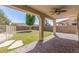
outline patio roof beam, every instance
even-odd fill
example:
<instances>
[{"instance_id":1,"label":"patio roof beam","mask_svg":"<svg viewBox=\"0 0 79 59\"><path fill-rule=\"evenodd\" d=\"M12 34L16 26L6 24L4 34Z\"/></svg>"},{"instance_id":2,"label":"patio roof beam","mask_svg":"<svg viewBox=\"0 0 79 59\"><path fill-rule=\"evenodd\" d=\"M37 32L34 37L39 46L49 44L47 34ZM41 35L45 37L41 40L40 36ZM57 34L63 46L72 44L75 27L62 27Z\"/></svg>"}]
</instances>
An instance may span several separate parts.
<instances>
[{"instance_id":1,"label":"patio roof beam","mask_svg":"<svg viewBox=\"0 0 79 59\"><path fill-rule=\"evenodd\" d=\"M55 19L55 18L48 15L37 10L26 5L10 5L12 6L7 6L9 7L20 10L21 11L22 10L26 11L39 15L49 18L53 20Z\"/></svg>"}]
</instances>

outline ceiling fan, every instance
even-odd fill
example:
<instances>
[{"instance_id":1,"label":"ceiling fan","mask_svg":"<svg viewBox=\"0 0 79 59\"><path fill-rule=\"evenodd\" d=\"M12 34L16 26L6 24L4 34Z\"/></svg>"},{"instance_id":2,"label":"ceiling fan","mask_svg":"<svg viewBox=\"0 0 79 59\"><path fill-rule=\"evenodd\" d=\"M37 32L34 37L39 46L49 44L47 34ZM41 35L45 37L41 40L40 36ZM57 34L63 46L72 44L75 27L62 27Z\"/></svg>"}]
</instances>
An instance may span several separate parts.
<instances>
[{"instance_id":1,"label":"ceiling fan","mask_svg":"<svg viewBox=\"0 0 79 59\"><path fill-rule=\"evenodd\" d=\"M55 15L60 15L62 13L67 12L67 8L66 10L65 6L62 6L58 8L51 8L51 10L49 11L52 15L57 14Z\"/></svg>"}]
</instances>

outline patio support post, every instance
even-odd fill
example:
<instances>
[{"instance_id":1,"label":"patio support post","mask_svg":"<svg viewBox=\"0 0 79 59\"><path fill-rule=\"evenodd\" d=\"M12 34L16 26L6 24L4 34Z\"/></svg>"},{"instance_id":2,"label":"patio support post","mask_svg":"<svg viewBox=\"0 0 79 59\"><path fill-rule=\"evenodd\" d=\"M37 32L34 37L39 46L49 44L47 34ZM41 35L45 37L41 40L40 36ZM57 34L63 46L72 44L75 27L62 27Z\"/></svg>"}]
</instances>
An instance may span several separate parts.
<instances>
[{"instance_id":1,"label":"patio support post","mask_svg":"<svg viewBox=\"0 0 79 59\"><path fill-rule=\"evenodd\" d=\"M39 40L42 41L43 41L44 35L43 29L44 27L44 21L45 17L43 16L39 16Z\"/></svg>"},{"instance_id":2,"label":"patio support post","mask_svg":"<svg viewBox=\"0 0 79 59\"><path fill-rule=\"evenodd\" d=\"M78 39L79 41L79 14L78 12L77 19L77 27Z\"/></svg>"},{"instance_id":3,"label":"patio support post","mask_svg":"<svg viewBox=\"0 0 79 59\"><path fill-rule=\"evenodd\" d=\"M56 35L56 20L53 20L53 34Z\"/></svg>"}]
</instances>

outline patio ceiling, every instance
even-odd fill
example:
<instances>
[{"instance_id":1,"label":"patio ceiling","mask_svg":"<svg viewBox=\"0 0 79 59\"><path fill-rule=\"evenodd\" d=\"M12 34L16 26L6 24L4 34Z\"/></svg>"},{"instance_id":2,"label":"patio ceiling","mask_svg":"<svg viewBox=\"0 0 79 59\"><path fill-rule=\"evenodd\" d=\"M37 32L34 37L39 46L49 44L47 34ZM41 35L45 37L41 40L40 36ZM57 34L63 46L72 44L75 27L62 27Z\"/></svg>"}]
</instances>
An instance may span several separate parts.
<instances>
[{"instance_id":1,"label":"patio ceiling","mask_svg":"<svg viewBox=\"0 0 79 59\"><path fill-rule=\"evenodd\" d=\"M64 5L27 5L29 6L25 5L13 5L8 7L19 9L17 10L23 11L27 11L31 12L35 14L44 16L53 20L55 19L68 18L76 18L77 15L79 11L79 6L77 5L68 5L64 6L63 10L64 9L68 10L67 11L62 13L58 15L54 14L52 15L50 12L52 7L52 9L55 8L59 8Z\"/></svg>"},{"instance_id":2,"label":"patio ceiling","mask_svg":"<svg viewBox=\"0 0 79 59\"><path fill-rule=\"evenodd\" d=\"M46 14L51 16L52 17L53 16L55 18L59 18L57 19L62 18L73 18L71 17L75 18L77 15L79 11L79 6L75 5L76 6L72 5L67 5L63 7L65 8L62 8L67 10L67 12L62 13L59 15L51 15L50 10L52 8L58 8L62 6L63 5L30 5L30 7L40 11L41 12L45 13Z\"/></svg>"}]
</instances>

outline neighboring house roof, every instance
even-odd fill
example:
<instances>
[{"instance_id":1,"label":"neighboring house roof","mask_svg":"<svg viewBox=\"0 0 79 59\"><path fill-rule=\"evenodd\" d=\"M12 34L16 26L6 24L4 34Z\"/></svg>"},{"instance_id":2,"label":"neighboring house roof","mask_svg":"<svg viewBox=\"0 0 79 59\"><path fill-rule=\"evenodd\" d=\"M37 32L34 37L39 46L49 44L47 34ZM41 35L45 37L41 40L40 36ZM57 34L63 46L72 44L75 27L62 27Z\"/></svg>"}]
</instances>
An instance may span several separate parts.
<instances>
[{"instance_id":1,"label":"neighboring house roof","mask_svg":"<svg viewBox=\"0 0 79 59\"><path fill-rule=\"evenodd\" d=\"M58 22L56 23L59 24L66 22L67 23L77 23L77 20L73 18L68 18L70 19L66 19Z\"/></svg>"},{"instance_id":2,"label":"neighboring house roof","mask_svg":"<svg viewBox=\"0 0 79 59\"><path fill-rule=\"evenodd\" d=\"M66 20L63 20L59 22L56 23L59 24L60 24L64 22L69 21L69 19L64 19Z\"/></svg>"},{"instance_id":3,"label":"neighboring house roof","mask_svg":"<svg viewBox=\"0 0 79 59\"><path fill-rule=\"evenodd\" d=\"M26 24L22 23L15 23L17 27L18 26L28 26Z\"/></svg>"},{"instance_id":4,"label":"neighboring house roof","mask_svg":"<svg viewBox=\"0 0 79 59\"><path fill-rule=\"evenodd\" d=\"M15 26L29 26L24 23L13 23L17 25ZM36 25L32 25L35 26L40 26L38 25L34 24Z\"/></svg>"}]
</instances>

